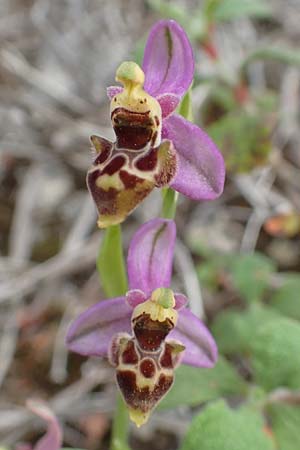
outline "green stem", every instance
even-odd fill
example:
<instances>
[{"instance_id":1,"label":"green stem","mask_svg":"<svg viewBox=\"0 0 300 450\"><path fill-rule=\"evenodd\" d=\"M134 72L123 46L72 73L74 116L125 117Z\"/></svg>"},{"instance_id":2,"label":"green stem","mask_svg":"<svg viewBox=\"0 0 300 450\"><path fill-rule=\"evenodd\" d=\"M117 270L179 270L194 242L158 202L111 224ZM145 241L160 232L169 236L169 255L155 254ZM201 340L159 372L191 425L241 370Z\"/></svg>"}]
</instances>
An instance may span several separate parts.
<instances>
[{"instance_id":1,"label":"green stem","mask_svg":"<svg viewBox=\"0 0 300 450\"><path fill-rule=\"evenodd\" d=\"M104 292L107 297L114 297L124 295L128 289L127 279L123 251L121 229L120 225L114 225L106 229L104 238L99 253L97 260L97 268ZM118 392L115 412L113 420L110 450L130 450L127 444L128 438L129 420L127 408L120 394Z\"/></svg>"},{"instance_id":2,"label":"green stem","mask_svg":"<svg viewBox=\"0 0 300 450\"><path fill-rule=\"evenodd\" d=\"M120 225L113 225L106 229L104 238L99 253L97 260L97 268L103 289L108 298L123 295L127 292L127 279L123 253L121 229Z\"/></svg>"},{"instance_id":3,"label":"green stem","mask_svg":"<svg viewBox=\"0 0 300 450\"><path fill-rule=\"evenodd\" d=\"M128 435L129 421L128 412L125 404L120 394L118 392L116 403L116 407L115 414L113 420L112 432L110 446L110 450L129 450L127 443L128 439Z\"/></svg>"},{"instance_id":4,"label":"green stem","mask_svg":"<svg viewBox=\"0 0 300 450\"><path fill-rule=\"evenodd\" d=\"M177 192L170 188L164 188L163 191L163 201L161 217L169 219L173 219L175 218L178 195L178 192Z\"/></svg>"}]
</instances>

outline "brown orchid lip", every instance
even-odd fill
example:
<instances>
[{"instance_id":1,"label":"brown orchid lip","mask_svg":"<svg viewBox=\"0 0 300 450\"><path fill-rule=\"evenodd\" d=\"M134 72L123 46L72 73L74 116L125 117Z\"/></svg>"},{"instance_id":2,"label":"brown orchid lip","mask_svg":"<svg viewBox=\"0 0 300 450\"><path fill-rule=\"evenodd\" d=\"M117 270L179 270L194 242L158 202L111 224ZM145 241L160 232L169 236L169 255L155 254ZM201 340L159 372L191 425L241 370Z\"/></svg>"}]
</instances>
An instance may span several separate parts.
<instances>
[{"instance_id":1,"label":"brown orchid lip","mask_svg":"<svg viewBox=\"0 0 300 450\"><path fill-rule=\"evenodd\" d=\"M153 321L148 314L143 314L133 320L133 330L136 338L141 348L149 352L155 352L159 350L163 341L164 341L166 337L173 328L174 326L168 318L165 322Z\"/></svg>"},{"instance_id":2,"label":"brown orchid lip","mask_svg":"<svg viewBox=\"0 0 300 450\"><path fill-rule=\"evenodd\" d=\"M112 111L111 116L111 120L117 125L121 125L123 121L134 126L144 126L149 127L154 125L153 119L150 116L150 110L143 112L131 111L127 109L122 107L118 107Z\"/></svg>"},{"instance_id":3,"label":"brown orchid lip","mask_svg":"<svg viewBox=\"0 0 300 450\"><path fill-rule=\"evenodd\" d=\"M158 349L154 352L147 349L142 348L136 336L132 336L125 334L119 334L114 337L111 343L110 356L110 361L116 368L116 376L117 382L129 411L131 419L139 426L146 422L150 414L164 396L170 389L173 383L174 377L174 370L179 361L178 354L178 345L175 341L170 343L163 341ZM151 324L156 327L156 323Z\"/></svg>"},{"instance_id":4,"label":"brown orchid lip","mask_svg":"<svg viewBox=\"0 0 300 450\"><path fill-rule=\"evenodd\" d=\"M133 112L123 108L116 108L111 115L112 124L117 138L117 147L134 150L139 150L145 147L151 140L155 126L154 122L150 116L150 111L144 112Z\"/></svg>"}]
</instances>

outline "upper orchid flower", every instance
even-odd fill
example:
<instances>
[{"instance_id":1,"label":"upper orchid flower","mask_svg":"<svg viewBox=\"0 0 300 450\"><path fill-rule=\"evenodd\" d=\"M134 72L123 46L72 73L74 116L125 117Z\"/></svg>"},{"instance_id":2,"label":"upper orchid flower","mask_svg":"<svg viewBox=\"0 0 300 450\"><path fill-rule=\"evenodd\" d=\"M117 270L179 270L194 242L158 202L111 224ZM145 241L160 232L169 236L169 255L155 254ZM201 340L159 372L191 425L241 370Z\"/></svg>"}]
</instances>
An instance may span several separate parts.
<instances>
[{"instance_id":1,"label":"upper orchid flower","mask_svg":"<svg viewBox=\"0 0 300 450\"><path fill-rule=\"evenodd\" d=\"M116 136L115 144L99 136L92 136L91 141L97 152L97 156L87 176L88 187L98 208L99 216L98 225L103 228L123 221L127 216L154 188L169 185L174 189L195 200L207 200L214 199L222 193L225 173L223 157L211 139L199 128L174 112L181 98L190 87L194 72L194 61L191 45L183 29L174 20L161 20L151 29L146 45L142 69L135 62L123 62L116 72L116 80L122 83L124 87L115 86L108 88L108 95L111 99L111 120Z\"/></svg>"},{"instance_id":2,"label":"upper orchid flower","mask_svg":"<svg viewBox=\"0 0 300 450\"><path fill-rule=\"evenodd\" d=\"M170 287L173 255L176 236L176 227L173 221L165 219L154 219L142 226L133 237L128 252L128 266L129 290L125 296L101 301L84 312L72 323L67 335L67 345L71 350L84 355L107 357L116 370L117 382L129 410L131 419L139 426L146 422L152 410L173 384L175 367L180 362L198 367L213 367L217 358L217 350L214 340L202 322L185 307L187 299L183 294L174 294Z\"/></svg>"}]
</instances>

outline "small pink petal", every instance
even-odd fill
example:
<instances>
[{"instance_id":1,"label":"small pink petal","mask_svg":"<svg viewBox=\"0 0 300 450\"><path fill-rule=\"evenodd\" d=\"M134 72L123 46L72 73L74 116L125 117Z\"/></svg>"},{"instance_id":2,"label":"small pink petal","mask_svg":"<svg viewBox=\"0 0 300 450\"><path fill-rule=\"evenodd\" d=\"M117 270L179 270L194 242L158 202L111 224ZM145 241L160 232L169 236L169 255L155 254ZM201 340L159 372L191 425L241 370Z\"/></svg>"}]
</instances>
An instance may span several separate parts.
<instances>
[{"instance_id":1,"label":"small pink petal","mask_svg":"<svg viewBox=\"0 0 300 450\"><path fill-rule=\"evenodd\" d=\"M163 119L167 117L173 113L177 107L180 101L180 97L176 95L168 93L164 94L158 95L156 99L159 103L161 107L162 113L162 117Z\"/></svg>"},{"instance_id":2,"label":"small pink petal","mask_svg":"<svg viewBox=\"0 0 300 450\"><path fill-rule=\"evenodd\" d=\"M107 88L107 95L110 100L116 95L122 92L123 91L123 87L119 86L110 86L108 87Z\"/></svg>"},{"instance_id":3,"label":"small pink petal","mask_svg":"<svg viewBox=\"0 0 300 450\"><path fill-rule=\"evenodd\" d=\"M62 431L60 426L54 414L44 402L35 400L28 400L25 405L34 413L40 417L47 422L48 429L46 433L36 444L32 450L60 450L62 443Z\"/></svg>"},{"instance_id":4,"label":"small pink petal","mask_svg":"<svg viewBox=\"0 0 300 450\"><path fill-rule=\"evenodd\" d=\"M126 300L129 305L133 308L134 308L139 304L145 302L147 299L147 297L144 292L138 289L133 289L129 291L128 291L126 295Z\"/></svg>"},{"instance_id":5,"label":"small pink petal","mask_svg":"<svg viewBox=\"0 0 300 450\"><path fill-rule=\"evenodd\" d=\"M186 296L180 293L175 293L174 295L176 304L175 305L175 309L177 310L181 310L187 304L188 300Z\"/></svg>"}]
</instances>

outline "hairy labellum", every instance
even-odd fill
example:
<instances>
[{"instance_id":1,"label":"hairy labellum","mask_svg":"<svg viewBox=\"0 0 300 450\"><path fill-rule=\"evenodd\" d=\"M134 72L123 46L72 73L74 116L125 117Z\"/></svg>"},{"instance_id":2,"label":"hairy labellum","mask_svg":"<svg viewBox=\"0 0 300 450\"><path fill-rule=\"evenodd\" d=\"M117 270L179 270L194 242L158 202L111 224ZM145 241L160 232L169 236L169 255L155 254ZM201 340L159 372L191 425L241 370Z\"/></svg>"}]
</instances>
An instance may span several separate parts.
<instances>
[{"instance_id":1,"label":"hairy labellum","mask_svg":"<svg viewBox=\"0 0 300 450\"><path fill-rule=\"evenodd\" d=\"M177 312L173 309L174 303L174 296L171 307L162 306L160 301L161 297L169 293L170 289L156 289L150 299L136 307L133 313L132 320L133 337L124 332L116 335L111 344L110 361L116 368L116 379L124 399L128 407L131 419L139 426L146 422L153 409L173 385L174 378L174 369L179 364L180 354L185 347L176 341L165 341L166 337L176 324Z\"/></svg>"},{"instance_id":2,"label":"hairy labellum","mask_svg":"<svg viewBox=\"0 0 300 450\"><path fill-rule=\"evenodd\" d=\"M122 222L133 209L156 187L161 187L169 184L176 175L177 163L176 152L171 141L167 140L161 141L162 113L158 102L143 90L144 75L141 69L134 63L123 63L118 70L116 79L124 84L123 91L114 96L111 102L111 120L116 136L116 142L114 143L97 136L92 136L91 141L97 153L94 163L87 176L87 184L90 192L96 204L99 214L98 226L102 228Z\"/></svg>"},{"instance_id":3,"label":"hairy labellum","mask_svg":"<svg viewBox=\"0 0 300 450\"><path fill-rule=\"evenodd\" d=\"M111 118L116 137L117 147L122 149L139 150L146 148L144 147L154 146L157 140L157 136L158 134L156 129L159 124L159 117L151 118L150 111L140 112L133 112L123 108L116 108L112 113Z\"/></svg>"},{"instance_id":4,"label":"hairy labellum","mask_svg":"<svg viewBox=\"0 0 300 450\"><path fill-rule=\"evenodd\" d=\"M160 187L168 184L174 178L176 171L176 153L171 141L165 140L157 147L153 148L151 147L138 150L122 149L117 147L117 143L113 143L97 136L92 136L91 140L98 153L92 168L89 171L87 177L87 184L90 192L96 204L99 213L98 226L104 228L110 225L122 222L133 209L156 187ZM130 134L126 131L127 140Z\"/></svg>"}]
</instances>

